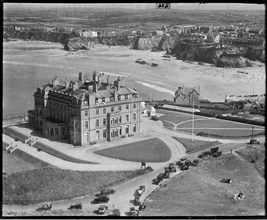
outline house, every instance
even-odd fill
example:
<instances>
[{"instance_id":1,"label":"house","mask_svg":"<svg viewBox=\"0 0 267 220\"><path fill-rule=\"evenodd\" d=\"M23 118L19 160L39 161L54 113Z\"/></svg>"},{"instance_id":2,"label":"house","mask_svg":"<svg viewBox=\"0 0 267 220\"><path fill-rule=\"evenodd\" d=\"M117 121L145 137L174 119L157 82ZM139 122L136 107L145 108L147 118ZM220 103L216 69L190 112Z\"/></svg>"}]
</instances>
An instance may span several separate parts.
<instances>
[{"instance_id":1,"label":"house","mask_svg":"<svg viewBox=\"0 0 267 220\"><path fill-rule=\"evenodd\" d=\"M105 77L104 73L97 74L95 71L92 80L84 79L82 73L79 73L78 80L60 82L56 76L50 83L43 86L39 86L34 94L34 104L35 110L28 110L29 124L37 130L41 130L44 137L57 140L64 139L75 145L83 146L102 141L109 141L141 132L141 125L142 121L141 114L141 99L137 91L123 85L122 79L118 77L112 85L109 74L104 82Z\"/></svg>"},{"instance_id":2,"label":"house","mask_svg":"<svg viewBox=\"0 0 267 220\"><path fill-rule=\"evenodd\" d=\"M194 104L199 104L200 102L199 98L200 94L200 89L197 90L196 88L187 88L179 86L175 93L174 102L180 104L188 105L192 105L194 100Z\"/></svg>"},{"instance_id":3,"label":"house","mask_svg":"<svg viewBox=\"0 0 267 220\"><path fill-rule=\"evenodd\" d=\"M152 117L150 116L155 116L156 114L156 109L152 106L148 104L144 103L146 102L141 102L142 114L143 116Z\"/></svg>"}]
</instances>

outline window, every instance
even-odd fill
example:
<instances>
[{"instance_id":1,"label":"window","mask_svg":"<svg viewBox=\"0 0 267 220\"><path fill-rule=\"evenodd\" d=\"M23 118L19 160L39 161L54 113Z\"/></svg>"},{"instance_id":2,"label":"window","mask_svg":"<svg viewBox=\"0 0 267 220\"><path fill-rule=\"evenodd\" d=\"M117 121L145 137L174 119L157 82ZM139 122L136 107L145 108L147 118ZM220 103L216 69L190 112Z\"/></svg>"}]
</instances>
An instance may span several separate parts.
<instances>
[{"instance_id":1,"label":"window","mask_svg":"<svg viewBox=\"0 0 267 220\"><path fill-rule=\"evenodd\" d=\"M96 127L99 127L99 119L96 119Z\"/></svg>"},{"instance_id":2,"label":"window","mask_svg":"<svg viewBox=\"0 0 267 220\"><path fill-rule=\"evenodd\" d=\"M100 113L99 109L96 109L96 115L99 115L99 111Z\"/></svg>"},{"instance_id":3,"label":"window","mask_svg":"<svg viewBox=\"0 0 267 220\"><path fill-rule=\"evenodd\" d=\"M114 107L111 107L111 112L114 112Z\"/></svg>"},{"instance_id":4,"label":"window","mask_svg":"<svg viewBox=\"0 0 267 220\"><path fill-rule=\"evenodd\" d=\"M103 113L106 114L106 108L103 108Z\"/></svg>"},{"instance_id":5,"label":"window","mask_svg":"<svg viewBox=\"0 0 267 220\"><path fill-rule=\"evenodd\" d=\"M133 132L136 132L136 124L133 124Z\"/></svg>"},{"instance_id":6,"label":"window","mask_svg":"<svg viewBox=\"0 0 267 220\"><path fill-rule=\"evenodd\" d=\"M118 118L115 118L115 124L118 124Z\"/></svg>"},{"instance_id":7,"label":"window","mask_svg":"<svg viewBox=\"0 0 267 220\"><path fill-rule=\"evenodd\" d=\"M64 110L66 110L66 105L64 105Z\"/></svg>"},{"instance_id":8,"label":"window","mask_svg":"<svg viewBox=\"0 0 267 220\"><path fill-rule=\"evenodd\" d=\"M85 111L85 116L88 116L88 111Z\"/></svg>"},{"instance_id":9,"label":"window","mask_svg":"<svg viewBox=\"0 0 267 220\"><path fill-rule=\"evenodd\" d=\"M119 102L121 100L121 96L119 94L118 99Z\"/></svg>"},{"instance_id":10,"label":"window","mask_svg":"<svg viewBox=\"0 0 267 220\"><path fill-rule=\"evenodd\" d=\"M128 93L126 96L125 94L125 96L126 101L129 97Z\"/></svg>"},{"instance_id":11,"label":"window","mask_svg":"<svg viewBox=\"0 0 267 220\"><path fill-rule=\"evenodd\" d=\"M129 105L127 103L126 108L126 110L129 110Z\"/></svg>"},{"instance_id":12,"label":"window","mask_svg":"<svg viewBox=\"0 0 267 220\"><path fill-rule=\"evenodd\" d=\"M114 130L112 130L111 133L111 137L114 137Z\"/></svg>"},{"instance_id":13,"label":"window","mask_svg":"<svg viewBox=\"0 0 267 220\"><path fill-rule=\"evenodd\" d=\"M136 113L133 113L133 120L136 120Z\"/></svg>"},{"instance_id":14,"label":"window","mask_svg":"<svg viewBox=\"0 0 267 220\"><path fill-rule=\"evenodd\" d=\"M103 125L106 125L106 118L103 118Z\"/></svg>"},{"instance_id":15,"label":"window","mask_svg":"<svg viewBox=\"0 0 267 220\"><path fill-rule=\"evenodd\" d=\"M88 129L89 128L89 124L88 121L85 121L85 129Z\"/></svg>"},{"instance_id":16,"label":"window","mask_svg":"<svg viewBox=\"0 0 267 220\"><path fill-rule=\"evenodd\" d=\"M127 125L125 131L126 134L130 133L129 132L129 125Z\"/></svg>"},{"instance_id":17,"label":"window","mask_svg":"<svg viewBox=\"0 0 267 220\"><path fill-rule=\"evenodd\" d=\"M60 109L62 109L62 104L60 104Z\"/></svg>"},{"instance_id":18,"label":"window","mask_svg":"<svg viewBox=\"0 0 267 220\"><path fill-rule=\"evenodd\" d=\"M114 123L114 119L110 119L112 120L110 122L112 126Z\"/></svg>"},{"instance_id":19,"label":"window","mask_svg":"<svg viewBox=\"0 0 267 220\"><path fill-rule=\"evenodd\" d=\"M136 104L133 104L133 109L136 109Z\"/></svg>"},{"instance_id":20,"label":"window","mask_svg":"<svg viewBox=\"0 0 267 220\"><path fill-rule=\"evenodd\" d=\"M120 112L122 107L122 106L119 106L118 108Z\"/></svg>"},{"instance_id":21,"label":"window","mask_svg":"<svg viewBox=\"0 0 267 220\"><path fill-rule=\"evenodd\" d=\"M58 128L55 128L55 136L58 136Z\"/></svg>"},{"instance_id":22,"label":"window","mask_svg":"<svg viewBox=\"0 0 267 220\"><path fill-rule=\"evenodd\" d=\"M50 129L51 135L52 137L53 135L53 128Z\"/></svg>"},{"instance_id":23,"label":"window","mask_svg":"<svg viewBox=\"0 0 267 220\"><path fill-rule=\"evenodd\" d=\"M115 132L115 137L118 137L118 129L116 129Z\"/></svg>"},{"instance_id":24,"label":"window","mask_svg":"<svg viewBox=\"0 0 267 220\"><path fill-rule=\"evenodd\" d=\"M104 129L103 132L103 138L106 138L106 129Z\"/></svg>"},{"instance_id":25,"label":"window","mask_svg":"<svg viewBox=\"0 0 267 220\"><path fill-rule=\"evenodd\" d=\"M123 134L122 133L122 128L119 128L119 135Z\"/></svg>"},{"instance_id":26,"label":"window","mask_svg":"<svg viewBox=\"0 0 267 220\"><path fill-rule=\"evenodd\" d=\"M103 97L102 100L102 102L105 102L105 97Z\"/></svg>"},{"instance_id":27,"label":"window","mask_svg":"<svg viewBox=\"0 0 267 220\"><path fill-rule=\"evenodd\" d=\"M119 123L123 122L122 121L122 117L120 115L119 119Z\"/></svg>"},{"instance_id":28,"label":"window","mask_svg":"<svg viewBox=\"0 0 267 220\"><path fill-rule=\"evenodd\" d=\"M127 113L126 117L126 121L129 121L129 115Z\"/></svg>"},{"instance_id":29,"label":"window","mask_svg":"<svg viewBox=\"0 0 267 220\"><path fill-rule=\"evenodd\" d=\"M62 131L62 136L66 135L65 134L65 128L63 126Z\"/></svg>"}]
</instances>

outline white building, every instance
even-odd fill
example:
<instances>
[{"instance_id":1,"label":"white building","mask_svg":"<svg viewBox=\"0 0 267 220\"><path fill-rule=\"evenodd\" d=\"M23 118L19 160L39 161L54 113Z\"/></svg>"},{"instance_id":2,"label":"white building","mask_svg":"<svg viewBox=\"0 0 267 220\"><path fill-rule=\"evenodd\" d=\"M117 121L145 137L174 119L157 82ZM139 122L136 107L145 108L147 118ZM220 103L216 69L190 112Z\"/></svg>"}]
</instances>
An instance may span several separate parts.
<instances>
[{"instance_id":1,"label":"white building","mask_svg":"<svg viewBox=\"0 0 267 220\"><path fill-rule=\"evenodd\" d=\"M143 116L152 117L150 116L155 116L156 114L156 109L152 106L148 104L144 103L146 102L141 102L142 114Z\"/></svg>"}]
</instances>

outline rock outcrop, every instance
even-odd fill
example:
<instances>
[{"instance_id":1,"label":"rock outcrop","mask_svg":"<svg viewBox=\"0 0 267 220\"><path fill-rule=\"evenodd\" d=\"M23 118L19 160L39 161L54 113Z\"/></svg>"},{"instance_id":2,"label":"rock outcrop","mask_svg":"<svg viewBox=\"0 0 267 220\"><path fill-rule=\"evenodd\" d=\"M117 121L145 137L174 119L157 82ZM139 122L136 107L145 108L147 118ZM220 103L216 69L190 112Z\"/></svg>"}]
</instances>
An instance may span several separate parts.
<instances>
[{"instance_id":1,"label":"rock outcrop","mask_svg":"<svg viewBox=\"0 0 267 220\"><path fill-rule=\"evenodd\" d=\"M214 64L215 66L226 67L245 67L252 66L251 62L245 57L247 50L243 47L240 48L236 46L226 47L223 48L213 45L191 44L187 43L179 43L171 50L171 54L177 57L177 59L185 60L196 61Z\"/></svg>"},{"instance_id":2,"label":"rock outcrop","mask_svg":"<svg viewBox=\"0 0 267 220\"><path fill-rule=\"evenodd\" d=\"M139 50L150 50L155 47L159 47L158 46L160 42L162 37L137 37L135 42L134 43L132 47L132 49Z\"/></svg>"}]
</instances>

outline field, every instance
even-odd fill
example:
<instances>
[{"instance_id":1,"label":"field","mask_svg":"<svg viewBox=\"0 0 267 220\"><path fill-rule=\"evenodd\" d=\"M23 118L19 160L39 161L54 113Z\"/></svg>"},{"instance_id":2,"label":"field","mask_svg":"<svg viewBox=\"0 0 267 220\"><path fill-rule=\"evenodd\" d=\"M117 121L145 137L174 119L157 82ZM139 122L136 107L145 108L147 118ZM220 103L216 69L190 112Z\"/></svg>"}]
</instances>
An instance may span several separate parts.
<instances>
[{"instance_id":1,"label":"field","mask_svg":"<svg viewBox=\"0 0 267 220\"><path fill-rule=\"evenodd\" d=\"M244 124L228 121L215 119L213 118L207 118L205 119L195 120L194 123L194 133L196 134L200 134L198 133L203 132L207 134L213 135L225 137L241 137L250 136L252 133L252 125ZM192 131L192 121L188 121L179 125L177 129L182 131L191 133ZM260 133L264 134L265 129L262 127L257 126L253 126L254 128L254 133L255 135Z\"/></svg>"},{"instance_id":2,"label":"field","mask_svg":"<svg viewBox=\"0 0 267 220\"><path fill-rule=\"evenodd\" d=\"M155 191L146 199L147 209L140 215L145 216L220 216L261 215L265 214L265 180L257 173L252 165L245 161L241 161L234 156L229 154L227 154L217 159L211 158L205 160L201 160L199 166L184 172L167 182L167 187ZM232 198L233 194L242 191L245 195L245 199L235 203ZM227 184L219 182L220 178L230 178L234 181L230 184Z\"/></svg>"},{"instance_id":3,"label":"field","mask_svg":"<svg viewBox=\"0 0 267 220\"><path fill-rule=\"evenodd\" d=\"M3 172L8 173L13 173L22 172L30 170L32 170L48 166L50 166L50 165L36 158L31 156L24 152L18 149L11 154L5 151L3 151Z\"/></svg>"},{"instance_id":4,"label":"field","mask_svg":"<svg viewBox=\"0 0 267 220\"><path fill-rule=\"evenodd\" d=\"M146 140L132 143L111 148L98 151L94 152L95 153L105 156L113 158L125 160L129 161L144 162L165 162L169 160L171 156L171 152L167 145L163 142L160 140L156 138Z\"/></svg>"},{"instance_id":5,"label":"field","mask_svg":"<svg viewBox=\"0 0 267 220\"><path fill-rule=\"evenodd\" d=\"M265 173L265 142L264 144L257 145L259 144L252 146L254 147L249 146L245 148L238 151L236 152L249 162L253 164L262 176L264 177Z\"/></svg>"},{"instance_id":6,"label":"field","mask_svg":"<svg viewBox=\"0 0 267 220\"><path fill-rule=\"evenodd\" d=\"M215 146L221 144L220 142L216 141L210 142L212 141L204 141L194 140L193 143L191 139L180 138L176 137L173 136L174 139L180 142L184 145L186 149L186 153L191 154L189 153L194 153L201 150L205 149L209 147Z\"/></svg>"},{"instance_id":7,"label":"field","mask_svg":"<svg viewBox=\"0 0 267 220\"><path fill-rule=\"evenodd\" d=\"M3 204L30 204L48 201L53 201L65 199L69 199L85 195L91 195L103 188L113 186L148 172L142 168L142 170L119 172L83 172L63 170L52 168L45 168L41 169L12 174L3 179Z\"/></svg>"}]
</instances>

